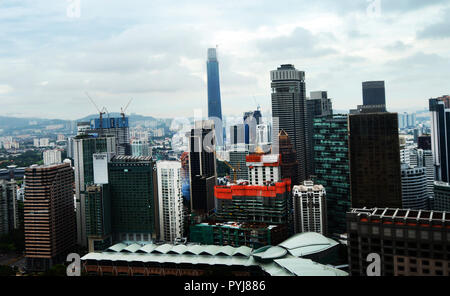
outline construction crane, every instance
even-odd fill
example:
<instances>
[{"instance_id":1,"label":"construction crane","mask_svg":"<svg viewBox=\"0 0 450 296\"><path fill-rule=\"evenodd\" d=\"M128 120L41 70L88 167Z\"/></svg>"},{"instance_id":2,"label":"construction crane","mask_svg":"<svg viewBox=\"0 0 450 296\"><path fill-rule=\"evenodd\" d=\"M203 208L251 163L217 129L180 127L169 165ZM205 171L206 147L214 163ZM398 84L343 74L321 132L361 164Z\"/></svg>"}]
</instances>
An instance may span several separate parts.
<instances>
[{"instance_id":1,"label":"construction crane","mask_svg":"<svg viewBox=\"0 0 450 296\"><path fill-rule=\"evenodd\" d=\"M237 184L236 183L237 179L237 172L240 171L241 171L239 162L237 168L234 167L226 161L224 160L222 161L232 170L233 174L233 183Z\"/></svg>"},{"instance_id":2,"label":"construction crane","mask_svg":"<svg viewBox=\"0 0 450 296\"><path fill-rule=\"evenodd\" d=\"M123 119L125 119L125 112L127 108L128 108L130 104L133 99L134 98L131 98L128 103L125 107L126 108L122 108L121 106L121 114Z\"/></svg>"},{"instance_id":3,"label":"construction crane","mask_svg":"<svg viewBox=\"0 0 450 296\"><path fill-rule=\"evenodd\" d=\"M100 128L103 128L103 115L108 113L109 114L108 110L104 107L100 110L97 105L96 105L94 101L89 95L86 91L85 93L92 103L99 113L100 119Z\"/></svg>"}]
</instances>

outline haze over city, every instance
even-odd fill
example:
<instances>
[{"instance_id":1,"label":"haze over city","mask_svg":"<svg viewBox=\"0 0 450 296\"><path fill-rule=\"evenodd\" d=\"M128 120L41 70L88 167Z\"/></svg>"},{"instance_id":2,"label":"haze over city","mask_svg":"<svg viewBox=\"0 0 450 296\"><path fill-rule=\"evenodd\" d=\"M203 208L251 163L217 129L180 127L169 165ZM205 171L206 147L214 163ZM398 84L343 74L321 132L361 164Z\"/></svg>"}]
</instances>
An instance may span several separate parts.
<instances>
[{"instance_id":1,"label":"haze over city","mask_svg":"<svg viewBox=\"0 0 450 296\"><path fill-rule=\"evenodd\" d=\"M368 80L386 80L387 109L411 107L422 109L427 108L427 99L445 94L450 70L448 46L450 1L322 1L318 4L307 1L151 1L79 1L81 6L70 13L67 1L0 1L0 40L3 45L0 51L0 85L1 115L8 116L77 119L96 111L85 95L87 90L99 106L106 106L110 112L119 111L131 98L135 98L127 112L158 117L193 116L193 109L201 108L206 115L206 48L218 46L218 56L220 67L223 111L224 115L237 115L260 104L263 110L270 110L270 82L269 71L284 63L294 64L297 69L305 71L307 92L318 90L327 90L335 109L347 110L361 103L361 82Z\"/></svg>"}]
</instances>

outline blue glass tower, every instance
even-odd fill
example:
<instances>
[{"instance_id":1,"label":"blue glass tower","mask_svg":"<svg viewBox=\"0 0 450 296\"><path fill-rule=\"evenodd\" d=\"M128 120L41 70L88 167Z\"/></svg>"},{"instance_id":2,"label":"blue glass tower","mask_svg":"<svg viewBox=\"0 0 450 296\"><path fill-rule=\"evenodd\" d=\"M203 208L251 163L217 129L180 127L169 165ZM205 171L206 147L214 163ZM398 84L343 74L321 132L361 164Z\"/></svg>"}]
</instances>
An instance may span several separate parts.
<instances>
[{"instance_id":1,"label":"blue glass tower","mask_svg":"<svg viewBox=\"0 0 450 296\"><path fill-rule=\"evenodd\" d=\"M208 97L208 115L209 119L214 120L217 145L219 146L223 146L224 133L223 132L221 102L220 88L219 73L219 67L216 50L215 48L208 48L207 71Z\"/></svg>"}]
</instances>

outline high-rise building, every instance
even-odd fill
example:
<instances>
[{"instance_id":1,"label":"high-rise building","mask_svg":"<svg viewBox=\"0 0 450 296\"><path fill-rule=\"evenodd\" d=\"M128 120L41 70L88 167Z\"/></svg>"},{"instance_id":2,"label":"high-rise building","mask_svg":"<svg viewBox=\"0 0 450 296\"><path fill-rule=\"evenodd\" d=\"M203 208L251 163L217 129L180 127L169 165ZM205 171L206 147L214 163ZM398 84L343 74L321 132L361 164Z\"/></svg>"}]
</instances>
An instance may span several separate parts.
<instances>
[{"instance_id":1,"label":"high-rise building","mask_svg":"<svg viewBox=\"0 0 450 296\"><path fill-rule=\"evenodd\" d=\"M238 124L230 127L230 145L232 146L241 144L245 144L245 125L243 124Z\"/></svg>"},{"instance_id":2,"label":"high-rise building","mask_svg":"<svg viewBox=\"0 0 450 296\"><path fill-rule=\"evenodd\" d=\"M146 140L136 139L134 140L133 140L131 144L132 156L151 156L151 150L149 149L149 145L147 141Z\"/></svg>"},{"instance_id":3,"label":"high-rise building","mask_svg":"<svg viewBox=\"0 0 450 296\"><path fill-rule=\"evenodd\" d=\"M330 235L336 235L346 233L346 212L350 210L351 206L350 173L350 165L348 151L348 115L331 115L333 116L320 117L314 118L314 138L313 136L315 169L314 182L317 184L323 185L326 191L327 209L327 233Z\"/></svg>"},{"instance_id":4,"label":"high-rise building","mask_svg":"<svg viewBox=\"0 0 450 296\"><path fill-rule=\"evenodd\" d=\"M65 261L68 254L72 252L76 242L76 221L74 208L73 191L74 173L72 167L67 163L48 166L39 166L35 165L27 168L25 174L26 180L24 210L25 252L27 269L31 271L45 271L55 264L61 263Z\"/></svg>"},{"instance_id":5,"label":"high-rise building","mask_svg":"<svg viewBox=\"0 0 450 296\"><path fill-rule=\"evenodd\" d=\"M294 233L307 232L316 232L325 235L327 227L326 226L327 215L326 204L326 191L322 185L316 185L311 181L304 181L303 185L294 186L292 190L293 198L293 211Z\"/></svg>"},{"instance_id":6,"label":"high-rise building","mask_svg":"<svg viewBox=\"0 0 450 296\"><path fill-rule=\"evenodd\" d=\"M363 106L378 106L382 109L386 110L385 85L385 81L367 81L362 83Z\"/></svg>"},{"instance_id":7,"label":"high-rise building","mask_svg":"<svg viewBox=\"0 0 450 296\"><path fill-rule=\"evenodd\" d=\"M86 187L85 207L86 225L86 233L88 241L88 248L90 252L106 250L113 242L112 238L111 217L111 198L108 184L97 184L95 185L90 185Z\"/></svg>"},{"instance_id":8,"label":"high-rise building","mask_svg":"<svg viewBox=\"0 0 450 296\"><path fill-rule=\"evenodd\" d=\"M400 149L398 131L398 117L396 113L382 112L378 113L349 114L349 151L351 186L351 199L353 208L371 207L402 207L400 153Z\"/></svg>"},{"instance_id":9,"label":"high-rise building","mask_svg":"<svg viewBox=\"0 0 450 296\"><path fill-rule=\"evenodd\" d=\"M279 149L281 157L280 163L280 167L281 171L280 174L282 179L291 179L291 185L299 184L298 171L298 163L295 151L288 134L282 129L279 133Z\"/></svg>"},{"instance_id":10,"label":"high-rise building","mask_svg":"<svg viewBox=\"0 0 450 296\"><path fill-rule=\"evenodd\" d=\"M429 150L431 151L432 150L431 141L431 136L429 135L420 135L422 136L418 136L418 149Z\"/></svg>"},{"instance_id":11,"label":"high-rise building","mask_svg":"<svg viewBox=\"0 0 450 296\"><path fill-rule=\"evenodd\" d=\"M426 170L422 167L412 167L407 164L401 164L402 190L402 208L407 209L424 210L428 210L429 195L427 185Z\"/></svg>"},{"instance_id":12,"label":"high-rise building","mask_svg":"<svg viewBox=\"0 0 450 296\"><path fill-rule=\"evenodd\" d=\"M309 176L311 172L308 171L308 157L309 153L307 143L308 136L306 106L305 79L305 72L296 70L294 65L282 65L275 70L270 72L271 77L272 99L272 114L274 122L273 124L274 128L273 133L278 136L278 130L283 129L289 136L296 152L298 164L298 171L299 182L306 180Z\"/></svg>"},{"instance_id":13,"label":"high-rise building","mask_svg":"<svg viewBox=\"0 0 450 296\"><path fill-rule=\"evenodd\" d=\"M184 225L183 200L182 195L181 162L175 161L160 161L156 163L157 171L158 193L159 217L159 238L164 241L173 243L175 240L183 237Z\"/></svg>"},{"instance_id":14,"label":"high-rise building","mask_svg":"<svg viewBox=\"0 0 450 296\"><path fill-rule=\"evenodd\" d=\"M450 212L450 184L445 182L437 181L435 182L434 183L434 197L432 205L432 209L438 211L443 211Z\"/></svg>"},{"instance_id":15,"label":"high-rise building","mask_svg":"<svg viewBox=\"0 0 450 296\"><path fill-rule=\"evenodd\" d=\"M110 118L98 118L91 120L90 128L84 131L85 134L89 134L100 137L105 136L111 136L115 138L116 144L116 155L131 155L131 150L129 128L129 122L128 117L124 117Z\"/></svg>"},{"instance_id":16,"label":"high-rise building","mask_svg":"<svg viewBox=\"0 0 450 296\"><path fill-rule=\"evenodd\" d=\"M281 156L278 154L268 154L257 153L246 156L246 166L248 167L249 181L250 185L264 185L277 182L281 179L281 170L280 166L281 160Z\"/></svg>"},{"instance_id":17,"label":"high-rise building","mask_svg":"<svg viewBox=\"0 0 450 296\"><path fill-rule=\"evenodd\" d=\"M435 171L435 177L437 181L450 182L450 176L449 155L450 147L450 140L447 132L450 128L450 109L448 109L443 101L438 98L429 100L429 109L431 112L431 132L432 130L431 138L432 150L434 159Z\"/></svg>"},{"instance_id":18,"label":"high-rise building","mask_svg":"<svg viewBox=\"0 0 450 296\"><path fill-rule=\"evenodd\" d=\"M44 165L48 165L61 163L62 162L61 155L61 151L59 150L45 150L43 154Z\"/></svg>"},{"instance_id":19,"label":"high-rise building","mask_svg":"<svg viewBox=\"0 0 450 296\"><path fill-rule=\"evenodd\" d=\"M311 97L306 100L307 117L308 139L306 143L307 147L308 155L308 170L312 175L315 171L313 139L314 129L314 121L315 117L328 116L332 115L332 106L331 99L328 98L326 91L318 91L312 92L310 94Z\"/></svg>"},{"instance_id":20,"label":"high-rise building","mask_svg":"<svg viewBox=\"0 0 450 296\"><path fill-rule=\"evenodd\" d=\"M385 208L361 209L353 209L347 215L349 269L352 276L366 276L368 267L373 261L368 259L368 255L374 253L380 256L380 268L381 276L423 276L427 275L444 276L450 275L449 261L450 217L448 212Z\"/></svg>"},{"instance_id":21,"label":"high-rise building","mask_svg":"<svg viewBox=\"0 0 450 296\"><path fill-rule=\"evenodd\" d=\"M135 241L149 241L155 238L158 227L159 205L157 199L156 186L156 171L155 164L151 157L142 157L124 156L120 155L112 158L108 166L108 170L111 201L111 221L114 241L132 240Z\"/></svg>"},{"instance_id":22,"label":"high-rise building","mask_svg":"<svg viewBox=\"0 0 450 296\"><path fill-rule=\"evenodd\" d=\"M246 145L234 145L236 146L230 148L229 155L229 162L232 167L235 168L236 172L236 176L237 180L249 180L248 168L246 165L246 158L248 154L249 156L249 151ZM233 173L235 172L230 172Z\"/></svg>"},{"instance_id":23,"label":"high-rise building","mask_svg":"<svg viewBox=\"0 0 450 296\"><path fill-rule=\"evenodd\" d=\"M89 135L80 135L73 138L73 156L74 160L75 182L76 207L77 219L77 240L78 244L86 247L88 246L86 230L86 218L85 213L86 199L86 187L94 184L94 162L93 155L97 153L107 153L109 158L113 156L116 152L116 138L111 136L96 137Z\"/></svg>"},{"instance_id":24,"label":"high-rise building","mask_svg":"<svg viewBox=\"0 0 450 296\"><path fill-rule=\"evenodd\" d=\"M15 229L19 228L19 217L17 197L17 184L15 180L0 180L0 236L3 235L8 234Z\"/></svg>"},{"instance_id":25,"label":"high-rise building","mask_svg":"<svg viewBox=\"0 0 450 296\"><path fill-rule=\"evenodd\" d=\"M427 182L427 191L428 197L432 199L434 196L434 168L432 151L431 150L427 150L417 149L417 165L418 167L422 167L425 169L425 173Z\"/></svg>"},{"instance_id":26,"label":"high-rise building","mask_svg":"<svg viewBox=\"0 0 450 296\"><path fill-rule=\"evenodd\" d=\"M291 185L290 180L285 180L265 185L238 185L234 184L228 185L219 185L215 186L214 193L217 207L216 212L216 217L217 221L224 222L228 221L246 223L263 223L277 225L283 224L287 226L288 221L289 209L288 205L291 192Z\"/></svg>"},{"instance_id":27,"label":"high-rise building","mask_svg":"<svg viewBox=\"0 0 450 296\"><path fill-rule=\"evenodd\" d=\"M216 185L217 173L216 174L215 133L214 124L211 120L195 122L194 128L186 135L189 139L189 159L190 181L190 203L191 211L201 215L206 214L214 208L214 186Z\"/></svg>"},{"instance_id":28,"label":"high-rise building","mask_svg":"<svg viewBox=\"0 0 450 296\"><path fill-rule=\"evenodd\" d=\"M244 124L245 138L244 136L245 144L246 144L250 146L250 151L254 151L256 148L258 135L257 134L257 126L261 124L262 120L261 121L262 115L260 110L258 107L258 110L253 111L245 112L243 118Z\"/></svg>"},{"instance_id":29,"label":"high-rise building","mask_svg":"<svg viewBox=\"0 0 450 296\"><path fill-rule=\"evenodd\" d=\"M216 48L208 48L207 71L208 98L208 118L214 121L215 132L217 139L217 145L222 147L224 138L222 126L222 119L221 97L220 88L219 69L219 65L217 57L217 53Z\"/></svg>"}]
</instances>

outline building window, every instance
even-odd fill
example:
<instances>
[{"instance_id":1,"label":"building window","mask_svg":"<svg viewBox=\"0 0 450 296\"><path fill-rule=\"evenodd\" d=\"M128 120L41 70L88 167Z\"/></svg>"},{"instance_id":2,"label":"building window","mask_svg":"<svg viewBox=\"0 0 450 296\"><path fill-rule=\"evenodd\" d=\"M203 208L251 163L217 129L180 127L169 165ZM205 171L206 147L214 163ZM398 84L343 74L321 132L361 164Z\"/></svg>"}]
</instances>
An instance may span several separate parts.
<instances>
[{"instance_id":1,"label":"building window","mask_svg":"<svg viewBox=\"0 0 450 296\"><path fill-rule=\"evenodd\" d=\"M416 237L416 231L414 230L408 230L408 238L415 239Z\"/></svg>"},{"instance_id":2,"label":"building window","mask_svg":"<svg viewBox=\"0 0 450 296\"><path fill-rule=\"evenodd\" d=\"M396 229L396 233L395 231L396 237L403 238L404 236L404 234L403 229Z\"/></svg>"}]
</instances>

